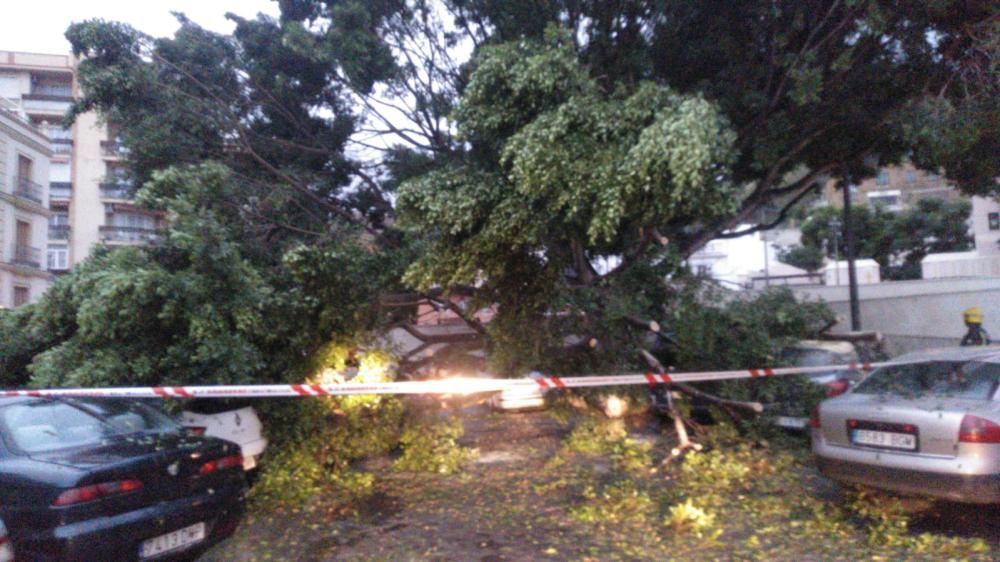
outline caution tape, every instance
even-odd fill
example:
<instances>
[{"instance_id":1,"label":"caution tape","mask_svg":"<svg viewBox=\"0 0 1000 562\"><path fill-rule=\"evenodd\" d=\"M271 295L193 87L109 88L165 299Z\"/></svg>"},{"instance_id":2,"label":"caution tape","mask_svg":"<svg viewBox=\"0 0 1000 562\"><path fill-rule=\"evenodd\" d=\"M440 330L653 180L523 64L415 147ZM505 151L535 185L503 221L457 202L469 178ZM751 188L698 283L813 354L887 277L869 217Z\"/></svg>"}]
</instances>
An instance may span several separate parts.
<instances>
[{"instance_id":1,"label":"caution tape","mask_svg":"<svg viewBox=\"0 0 1000 562\"><path fill-rule=\"evenodd\" d=\"M0 390L0 397L109 397L174 399L191 398L245 398L310 397L362 395L412 395L416 394L459 395L533 388L538 390L634 385L649 385L726 380L767 378L797 374L812 374L837 372L866 371L882 366L900 364L899 362L855 363L831 366L772 368L743 370L660 373L651 372L604 376L545 376L515 379L457 378L416 381L377 383L308 384L181 386Z\"/></svg>"}]
</instances>

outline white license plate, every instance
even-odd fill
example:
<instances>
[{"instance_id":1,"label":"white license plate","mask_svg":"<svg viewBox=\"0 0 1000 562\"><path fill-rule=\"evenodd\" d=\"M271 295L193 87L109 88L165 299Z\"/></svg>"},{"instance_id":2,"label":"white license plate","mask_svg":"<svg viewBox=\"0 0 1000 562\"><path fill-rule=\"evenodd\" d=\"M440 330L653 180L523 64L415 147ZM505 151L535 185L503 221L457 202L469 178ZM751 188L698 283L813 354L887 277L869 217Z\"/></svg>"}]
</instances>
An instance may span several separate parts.
<instances>
[{"instance_id":1,"label":"white license plate","mask_svg":"<svg viewBox=\"0 0 1000 562\"><path fill-rule=\"evenodd\" d=\"M866 430L853 430L853 440L855 444L898 449L907 450L916 450L916 436L911 434Z\"/></svg>"},{"instance_id":2,"label":"white license plate","mask_svg":"<svg viewBox=\"0 0 1000 562\"><path fill-rule=\"evenodd\" d=\"M780 427L792 429L804 429L808 426L808 421L806 418L785 416L777 416L774 423Z\"/></svg>"},{"instance_id":3,"label":"white license plate","mask_svg":"<svg viewBox=\"0 0 1000 562\"><path fill-rule=\"evenodd\" d=\"M204 521L166 534L143 541L140 547L139 554L140 558L144 559L154 557L169 552L182 549L199 542L205 539L206 529Z\"/></svg>"}]
</instances>

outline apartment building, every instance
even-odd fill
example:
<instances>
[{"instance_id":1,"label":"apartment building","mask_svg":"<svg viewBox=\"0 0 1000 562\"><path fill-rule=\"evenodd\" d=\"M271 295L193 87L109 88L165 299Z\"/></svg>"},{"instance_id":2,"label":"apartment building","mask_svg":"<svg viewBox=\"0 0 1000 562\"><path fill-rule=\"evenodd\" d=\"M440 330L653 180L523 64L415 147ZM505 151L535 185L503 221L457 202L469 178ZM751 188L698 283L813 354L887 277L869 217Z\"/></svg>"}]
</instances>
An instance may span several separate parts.
<instances>
[{"instance_id":1,"label":"apartment building","mask_svg":"<svg viewBox=\"0 0 1000 562\"><path fill-rule=\"evenodd\" d=\"M48 288L51 276L46 270L44 261L50 212L46 205L48 196L50 145L49 140L39 129L32 125L27 115L17 106L0 99L0 308L12 308L34 301Z\"/></svg>"},{"instance_id":2,"label":"apartment building","mask_svg":"<svg viewBox=\"0 0 1000 562\"><path fill-rule=\"evenodd\" d=\"M49 173L47 201L50 211L44 263L50 272L59 274L85 259L98 244L115 245L142 244L157 240L162 227L162 217L132 205L132 187L125 172L123 147L109 131L109 127L94 113L81 114L71 128L62 127L63 118L80 91L75 79L75 59L68 55L61 55L0 51L0 98L20 108L32 124L47 134L52 156Z\"/></svg>"},{"instance_id":3,"label":"apartment building","mask_svg":"<svg viewBox=\"0 0 1000 562\"><path fill-rule=\"evenodd\" d=\"M907 162L898 166L882 168L875 177L866 179L852 187L852 204L867 204L881 206L889 210L899 211L914 205L917 201L927 198L935 198L953 200L963 197L958 190L947 184L946 179L937 174L927 172L917 169ZM823 198L828 203L838 207L843 207L843 195L835 189L835 182L831 181L824 188Z\"/></svg>"}]
</instances>

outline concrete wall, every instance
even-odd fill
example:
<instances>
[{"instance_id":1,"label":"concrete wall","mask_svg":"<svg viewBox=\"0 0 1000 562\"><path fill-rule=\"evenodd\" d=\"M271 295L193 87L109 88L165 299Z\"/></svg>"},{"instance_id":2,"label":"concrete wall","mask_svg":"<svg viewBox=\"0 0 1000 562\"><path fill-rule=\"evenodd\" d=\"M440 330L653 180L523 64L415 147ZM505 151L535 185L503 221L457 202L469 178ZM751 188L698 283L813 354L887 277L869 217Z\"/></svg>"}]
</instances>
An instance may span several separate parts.
<instances>
[{"instance_id":1,"label":"concrete wall","mask_svg":"<svg viewBox=\"0 0 1000 562\"><path fill-rule=\"evenodd\" d=\"M993 277L1000 277L1000 253L988 254L975 251L961 252L930 254L923 259L921 263L922 278L926 280L946 278Z\"/></svg>"},{"instance_id":2,"label":"concrete wall","mask_svg":"<svg viewBox=\"0 0 1000 562\"><path fill-rule=\"evenodd\" d=\"M880 284L859 286L862 329L879 331L884 335L886 350L892 355L914 350L957 345L966 331L961 314L964 309L974 306L980 307L985 314L984 325L994 341L1000 341L1000 278L953 278L951 279L885 282ZM797 295L814 300L818 299L827 302L841 321L833 328L834 332L850 331L850 306L847 286L792 287Z\"/></svg>"},{"instance_id":3,"label":"concrete wall","mask_svg":"<svg viewBox=\"0 0 1000 562\"><path fill-rule=\"evenodd\" d=\"M995 213L1000 214L1000 204L996 200L973 196L971 217L976 248L977 252L982 255L1000 256L1000 225L991 225L989 219L990 214Z\"/></svg>"}]
</instances>

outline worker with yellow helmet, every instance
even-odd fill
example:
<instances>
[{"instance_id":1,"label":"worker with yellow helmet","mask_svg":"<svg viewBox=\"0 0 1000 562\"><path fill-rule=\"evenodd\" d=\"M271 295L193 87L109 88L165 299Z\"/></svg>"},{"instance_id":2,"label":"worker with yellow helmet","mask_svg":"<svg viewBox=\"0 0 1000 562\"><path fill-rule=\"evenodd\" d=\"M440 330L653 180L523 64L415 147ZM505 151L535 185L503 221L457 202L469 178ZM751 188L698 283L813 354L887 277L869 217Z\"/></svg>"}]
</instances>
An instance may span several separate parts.
<instances>
[{"instance_id":1,"label":"worker with yellow helmet","mask_svg":"<svg viewBox=\"0 0 1000 562\"><path fill-rule=\"evenodd\" d=\"M963 311L963 319L968 329L966 334L961 341L961 346L985 345L989 345L990 341L987 332L982 328L983 318L982 310L978 307L971 307Z\"/></svg>"}]
</instances>

